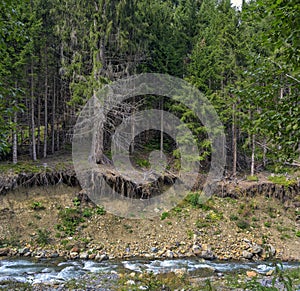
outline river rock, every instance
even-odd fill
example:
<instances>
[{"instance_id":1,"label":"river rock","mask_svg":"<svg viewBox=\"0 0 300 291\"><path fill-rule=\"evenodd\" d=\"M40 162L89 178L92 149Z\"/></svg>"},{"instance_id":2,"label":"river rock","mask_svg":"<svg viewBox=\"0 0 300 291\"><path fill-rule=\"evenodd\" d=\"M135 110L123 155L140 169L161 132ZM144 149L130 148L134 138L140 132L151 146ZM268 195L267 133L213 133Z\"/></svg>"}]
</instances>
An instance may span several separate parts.
<instances>
[{"instance_id":1,"label":"river rock","mask_svg":"<svg viewBox=\"0 0 300 291\"><path fill-rule=\"evenodd\" d=\"M205 250L201 252L201 257L204 259L208 260L212 260L216 258L216 257L212 251L210 250Z\"/></svg>"},{"instance_id":2,"label":"river rock","mask_svg":"<svg viewBox=\"0 0 300 291\"><path fill-rule=\"evenodd\" d=\"M168 250L167 250L165 254L167 258L174 258L174 253L172 251Z\"/></svg>"},{"instance_id":3,"label":"river rock","mask_svg":"<svg viewBox=\"0 0 300 291\"><path fill-rule=\"evenodd\" d=\"M151 247L151 252L153 253L157 253L158 252L158 248L156 247Z\"/></svg>"},{"instance_id":4,"label":"river rock","mask_svg":"<svg viewBox=\"0 0 300 291\"><path fill-rule=\"evenodd\" d=\"M56 251L52 253L48 256L51 258L55 258L59 257L58 251L57 253Z\"/></svg>"},{"instance_id":5,"label":"river rock","mask_svg":"<svg viewBox=\"0 0 300 291\"><path fill-rule=\"evenodd\" d=\"M253 257L253 253L250 252L246 250L245 249L242 253L242 257L246 259L251 259Z\"/></svg>"},{"instance_id":6,"label":"river rock","mask_svg":"<svg viewBox=\"0 0 300 291\"><path fill-rule=\"evenodd\" d=\"M96 258L96 254L94 253L93 253L89 255L88 258L93 260L94 259Z\"/></svg>"},{"instance_id":7,"label":"river rock","mask_svg":"<svg viewBox=\"0 0 300 291\"><path fill-rule=\"evenodd\" d=\"M247 271L246 273L247 277L252 278L257 276L257 273L254 271Z\"/></svg>"},{"instance_id":8,"label":"river rock","mask_svg":"<svg viewBox=\"0 0 300 291\"><path fill-rule=\"evenodd\" d=\"M258 255L262 253L263 252L263 248L260 246L255 244L255 245L252 246L251 252L254 254L258 254Z\"/></svg>"},{"instance_id":9,"label":"river rock","mask_svg":"<svg viewBox=\"0 0 300 291\"><path fill-rule=\"evenodd\" d=\"M266 244L265 246L265 250L268 257L274 257L276 253L276 250L274 246L270 244Z\"/></svg>"},{"instance_id":10,"label":"river rock","mask_svg":"<svg viewBox=\"0 0 300 291\"><path fill-rule=\"evenodd\" d=\"M7 256L9 254L10 250L9 248L1 248L0 251L0 256Z\"/></svg>"},{"instance_id":11,"label":"river rock","mask_svg":"<svg viewBox=\"0 0 300 291\"><path fill-rule=\"evenodd\" d=\"M78 247L74 246L71 250L70 252L74 252L79 253L80 251L80 249Z\"/></svg>"},{"instance_id":12,"label":"river rock","mask_svg":"<svg viewBox=\"0 0 300 291\"><path fill-rule=\"evenodd\" d=\"M82 259L88 259L89 258L89 254L86 252L82 252L84 253L80 253L79 258Z\"/></svg>"},{"instance_id":13,"label":"river rock","mask_svg":"<svg viewBox=\"0 0 300 291\"><path fill-rule=\"evenodd\" d=\"M126 285L135 285L135 281L133 280L128 280L126 283Z\"/></svg>"},{"instance_id":14,"label":"river rock","mask_svg":"<svg viewBox=\"0 0 300 291\"><path fill-rule=\"evenodd\" d=\"M71 259L75 259L79 258L79 256L78 252L70 252L70 257Z\"/></svg>"},{"instance_id":15,"label":"river rock","mask_svg":"<svg viewBox=\"0 0 300 291\"><path fill-rule=\"evenodd\" d=\"M195 243L192 247L192 250L193 252L196 256L201 254L201 250L202 250L200 246L199 245L195 245Z\"/></svg>"},{"instance_id":16,"label":"river rock","mask_svg":"<svg viewBox=\"0 0 300 291\"><path fill-rule=\"evenodd\" d=\"M28 248L22 248L18 249L18 251L19 255L23 255L29 252L31 250Z\"/></svg>"},{"instance_id":17,"label":"river rock","mask_svg":"<svg viewBox=\"0 0 300 291\"><path fill-rule=\"evenodd\" d=\"M22 256L26 257L30 257L31 255L31 251L29 251Z\"/></svg>"},{"instance_id":18,"label":"river rock","mask_svg":"<svg viewBox=\"0 0 300 291\"><path fill-rule=\"evenodd\" d=\"M109 258L107 254L100 254L98 253L95 258L95 260L100 261L100 262L106 260L110 259Z\"/></svg>"}]
</instances>

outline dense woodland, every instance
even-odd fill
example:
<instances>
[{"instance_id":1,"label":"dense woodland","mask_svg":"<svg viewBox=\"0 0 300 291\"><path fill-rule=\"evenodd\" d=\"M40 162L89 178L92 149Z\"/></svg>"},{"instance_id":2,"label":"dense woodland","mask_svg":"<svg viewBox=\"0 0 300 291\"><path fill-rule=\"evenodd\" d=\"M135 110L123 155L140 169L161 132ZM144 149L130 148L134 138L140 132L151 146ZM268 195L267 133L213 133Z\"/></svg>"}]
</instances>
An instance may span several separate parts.
<instances>
[{"instance_id":1,"label":"dense woodland","mask_svg":"<svg viewBox=\"0 0 300 291\"><path fill-rule=\"evenodd\" d=\"M72 130L81 108L97 89L117 79L145 72L165 73L185 79L205 94L215 107L224 125L227 141L228 168L234 175L241 169L247 169L251 174L270 165L298 164L300 152L300 72L299 68L300 54L300 7L296 0L264 0L244 2L241 9L234 8L228 0L37 0L1 0L0 8L0 159L16 162L21 154L36 160L69 148L72 141ZM201 125L185 114L180 114L196 135ZM180 106L164 106L165 110L182 111Z\"/></svg>"}]
</instances>

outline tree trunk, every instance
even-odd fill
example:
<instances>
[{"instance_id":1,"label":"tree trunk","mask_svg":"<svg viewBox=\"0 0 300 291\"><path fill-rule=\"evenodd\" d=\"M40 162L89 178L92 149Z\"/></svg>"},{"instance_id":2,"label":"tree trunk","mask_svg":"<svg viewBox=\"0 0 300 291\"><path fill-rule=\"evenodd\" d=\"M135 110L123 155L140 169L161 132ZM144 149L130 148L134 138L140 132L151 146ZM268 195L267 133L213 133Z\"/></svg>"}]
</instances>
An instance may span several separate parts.
<instances>
[{"instance_id":1,"label":"tree trunk","mask_svg":"<svg viewBox=\"0 0 300 291\"><path fill-rule=\"evenodd\" d=\"M38 133L37 138L37 157L39 157L41 152L40 151L41 135L41 127L40 129L41 123L41 99L39 94L38 97L38 109L37 126Z\"/></svg>"},{"instance_id":2,"label":"tree trunk","mask_svg":"<svg viewBox=\"0 0 300 291\"><path fill-rule=\"evenodd\" d=\"M234 178L236 176L237 168L237 141L236 124L236 111L235 113L236 107L234 103L232 109L233 110L232 119L232 150L233 154L232 169L232 174Z\"/></svg>"},{"instance_id":3,"label":"tree trunk","mask_svg":"<svg viewBox=\"0 0 300 291\"><path fill-rule=\"evenodd\" d=\"M160 137L160 158L164 157L163 156L163 142L164 144L163 133L164 129L163 125L164 117L163 112L164 114L163 107L163 97L161 97L160 106L161 114L160 118L161 120Z\"/></svg>"},{"instance_id":4,"label":"tree trunk","mask_svg":"<svg viewBox=\"0 0 300 291\"><path fill-rule=\"evenodd\" d=\"M17 113L15 110L14 115L14 120L13 118L14 123L13 138L13 164L16 164L17 162L17 145L18 147L17 142Z\"/></svg>"},{"instance_id":5,"label":"tree trunk","mask_svg":"<svg viewBox=\"0 0 300 291\"><path fill-rule=\"evenodd\" d=\"M47 144L48 126L48 89L48 74L47 69L48 71L47 64L47 60L46 58L46 63L45 80L45 88L44 105L44 109L45 113L44 117L44 145L43 156L44 158L47 157ZM45 53L47 54L47 49Z\"/></svg>"},{"instance_id":6,"label":"tree trunk","mask_svg":"<svg viewBox=\"0 0 300 291\"><path fill-rule=\"evenodd\" d=\"M34 77L33 64L31 61L31 132L32 150L32 157L35 162L37 159L36 148L35 129L35 121L34 116L35 112L34 103Z\"/></svg>"},{"instance_id":7,"label":"tree trunk","mask_svg":"<svg viewBox=\"0 0 300 291\"><path fill-rule=\"evenodd\" d=\"M53 92L52 109L52 121L51 125L52 135L52 142L51 151L53 155L55 151L55 114L56 106L55 108L56 100L56 90L55 75L54 77L54 85Z\"/></svg>"},{"instance_id":8,"label":"tree trunk","mask_svg":"<svg viewBox=\"0 0 300 291\"><path fill-rule=\"evenodd\" d=\"M252 147L251 162L251 176L254 176L255 168L255 134L253 134L252 137Z\"/></svg>"}]
</instances>

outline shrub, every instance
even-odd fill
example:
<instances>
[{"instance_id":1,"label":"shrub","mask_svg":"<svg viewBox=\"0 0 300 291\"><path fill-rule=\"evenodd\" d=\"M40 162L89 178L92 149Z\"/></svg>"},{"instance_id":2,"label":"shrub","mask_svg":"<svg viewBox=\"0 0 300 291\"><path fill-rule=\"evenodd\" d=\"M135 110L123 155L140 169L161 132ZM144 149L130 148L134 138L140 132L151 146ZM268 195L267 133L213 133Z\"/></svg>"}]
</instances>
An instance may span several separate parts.
<instances>
[{"instance_id":1,"label":"shrub","mask_svg":"<svg viewBox=\"0 0 300 291\"><path fill-rule=\"evenodd\" d=\"M79 209L75 208L65 208L59 212L59 217L61 218L62 222L60 226L60 230L61 228L65 233L67 235L72 235L75 233L76 229L77 226L82 222L84 222L84 220L81 216L81 213Z\"/></svg>"},{"instance_id":2,"label":"shrub","mask_svg":"<svg viewBox=\"0 0 300 291\"><path fill-rule=\"evenodd\" d=\"M42 204L42 202L37 201L33 201L35 202L32 202L31 207L32 209L37 211L40 210L44 210L45 208Z\"/></svg>"},{"instance_id":3,"label":"shrub","mask_svg":"<svg viewBox=\"0 0 300 291\"><path fill-rule=\"evenodd\" d=\"M247 229L251 226L250 225L247 221L243 220L237 220L236 223L237 226L242 229Z\"/></svg>"},{"instance_id":4,"label":"shrub","mask_svg":"<svg viewBox=\"0 0 300 291\"><path fill-rule=\"evenodd\" d=\"M97 207L95 212L97 213L95 214L101 215L105 215L106 213L106 212L103 206L99 206Z\"/></svg>"},{"instance_id":5,"label":"shrub","mask_svg":"<svg viewBox=\"0 0 300 291\"><path fill-rule=\"evenodd\" d=\"M168 212L163 212L161 215L161 220L163 220L169 217L170 216Z\"/></svg>"},{"instance_id":6,"label":"shrub","mask_svg":"<svg viewBox=\"0 0 300 291\"><path fill-rule=\"evenodd\" d=\"M49 243L50 241L50 231L44 229L42 230L43 229L38 229L37 232L37 236L36 241L38 244L43 246Z\"/></svg>"}]
</instances>

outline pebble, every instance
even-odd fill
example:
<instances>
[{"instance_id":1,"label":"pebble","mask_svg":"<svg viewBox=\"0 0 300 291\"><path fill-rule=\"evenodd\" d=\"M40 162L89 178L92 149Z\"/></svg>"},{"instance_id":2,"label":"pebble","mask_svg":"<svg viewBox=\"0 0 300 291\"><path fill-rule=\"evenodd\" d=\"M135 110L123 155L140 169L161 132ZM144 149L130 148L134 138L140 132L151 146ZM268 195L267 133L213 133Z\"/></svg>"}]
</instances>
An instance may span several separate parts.
<instances>
[{"instance_id":1,"label":"pebble","mask_svg":"<svg viewBox=\"0 0 300 291\"><path fill-rule=\"evenodd\" d=\"M247 271L246 273L247 277L252 278L257 276L257 273L254 271Z\"/></svg>"}]
</instances>

